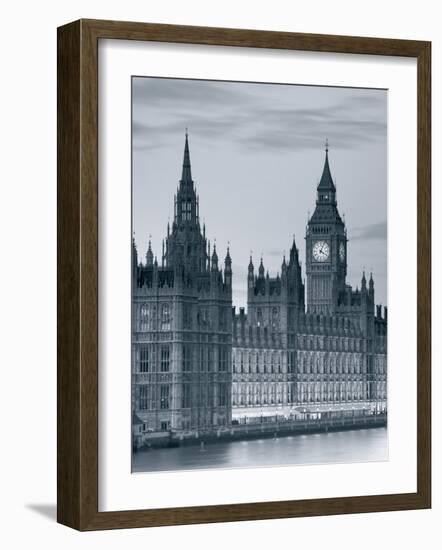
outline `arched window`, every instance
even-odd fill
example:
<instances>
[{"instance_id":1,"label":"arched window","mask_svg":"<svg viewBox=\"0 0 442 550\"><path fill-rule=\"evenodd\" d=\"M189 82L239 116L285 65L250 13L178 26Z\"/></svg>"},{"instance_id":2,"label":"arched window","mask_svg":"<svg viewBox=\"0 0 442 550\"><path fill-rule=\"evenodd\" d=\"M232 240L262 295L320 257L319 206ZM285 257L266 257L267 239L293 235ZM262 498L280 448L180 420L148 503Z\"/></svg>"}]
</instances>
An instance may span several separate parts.
<instances>
[{"instance_id":1,"label":"arched window","mask_svg":"<svg viewBox=\"0 0 442 550\"><path fill-rule=\"evenodd\" d=\"M144 345L140 347L139 352L139 372L141 373L145 373L149 372L149 347L146 345Z\"/></svg>"},{"instance_id":2,"label":"arched window","mask_svg":"<svg viewBox=\"0 0 442 550\"><path fill-rule=\"evenodd\" d=\"M263 313L261 308L258 308L257 311L257 324L259 328L262 324L263 318Z\"/></svg>"},{"instance_id":3,"label":"arched window","mask_svg":"<svg viewBox=\"0 0 442 550\"><path fill-rule=\"evenodd\" d=\"M166 331L170 330L171 326L171 322L170 305L167 303L162 305L161 312L161 329L162 331Z\"/></svg>"},{"instance_id":4,"label":"arched window","mask_svg":"<svg viewBox=\"0 0 442 550\"><path fill-rule=\"evenodd\" d=\"M183 200L181 204L182 208L182 220L185 221L191 221L191 216L192 204L190 200Z\"/></svg>"},{"instance_id":5,"label":"arched window","mask_svg":"<svg viewBox=\"0 0 442 550\"><path fill-rule=\"evenodd\" d=\"M146 331L151 330L152 326L152 313L149 304L142 304L140 308L140 323L139 325L141 333Z\"/></svg>"},{"instance_id":6,"label":"arched window","mask_svg":"<svg viewBox=\"0 0 442 550\"><path fill-rule=\"evenodd\" d=\"M274 329L278 329L279 327L279 308L275 307L273 307L272 310L272 328Z\"/></svg>"},{"instance_id":7,"label":"arched window","mask_svg":"<svg viewBox=\"0 0 442 550\"><path fill-rule=\"evenodd\" d=\"M237 392L236 385L235 383L232 387L232 404L234 407L237 403Z\"/></svg>"}]
</instances>

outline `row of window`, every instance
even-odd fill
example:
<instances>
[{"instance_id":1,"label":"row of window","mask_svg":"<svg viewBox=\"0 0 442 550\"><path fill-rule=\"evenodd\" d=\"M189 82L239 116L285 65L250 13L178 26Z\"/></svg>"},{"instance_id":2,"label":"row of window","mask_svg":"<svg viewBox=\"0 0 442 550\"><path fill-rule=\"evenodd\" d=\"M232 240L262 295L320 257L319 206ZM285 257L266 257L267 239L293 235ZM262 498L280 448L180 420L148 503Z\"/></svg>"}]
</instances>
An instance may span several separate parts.
<instances>
[{"instance_id":1,"label":"row of window","mask_svg":"<svg viewBox=\"0 0 442 550\"><path fill-rule=\"evenodd\" d=\"M329 234L331 229L331 228L327 226L323 226L317 227L314 226L310 228L311 231L316 234ZM328 195L319 195L319 200L328 199Z\"/></svg>"},{"instance_id":2,"label":"row of window","mask_svg":"<svg viewBox=\"0 0 442 550\"><path fill-rule=\"evenodd\" d=\"M274 329L278 329L280 324L280 311L279 307L271 307L270 311L269 311L265 317L264 310L260 307L258 307L256 313L256 320L258 327L264 326L264 325L268 324Z\"/></svg>"},{"instance_id":3,"label":"row of window","mask_svg":"<svg viewBox=\"0 0 442 550\"><path fill-rule=\"evenodd\" d=\"M229 385L225 383L219 383L213 386L199 385L193 386L189 383L181 384L181 391L176 398L177 402L173 408L185 408L215 406L224 407L229 404ZM171 408L171 384L159 384L158 386L146 384L142 384L138 386L138 405L140 410L167 410Z\"/></svg>"},{"instance_id":4,"label":"row of window","mask_svg":"<svg viewBox=\"0 0 442 550\"><path fill-rule=\"evenodd\" d=\"M343 383L335 382L333 383L301 383L288 385L274 384L233 384L232 391L232 406L251 406L285 404L287 403L324 402L350 400L386 399L386 382L369 383L357 382L349 382Z\"/></svg>"},{"instance_id":5,"label":"row of window","mask_svg":"<svg viewBox=\"0 0 442 550\"><path fill-rule=\"evenodd\" d=\"M307 353L299 351L297 365L295 361L295 352L288 352L287 372L296 372L300 374L358 374L365 373L361 355L349 354ZM195 354L191 345L182 345L182 372L192 372L196 369L202 372L228 372L229 360L229 348L225 346L220 346L215 350L214 346L201 345ZM257 373L269 374L286 373L285 366L283 360L284 352L270 352L264 351L260 353L244 351L238 351L233 354L232 369L234 373L241 374ZM165 344L160 346L146 344L139 346L137 353L138 373L156 372L158 368L156 354L159 350L159 372L170 372L171 362L171 353L170 346ZM373 358L369 357L369 371L378 374L385 374L387 367L386 357L380 356L375 356L373 369Z\"/></svg>"},{"instance_id":6,"label":"row of window","mask_svg":"<svg viewBox=\"0 0 442 550\"><path fill-rule=\"evenodd\" d=\"M292 385L288 387L282 384L233 384L232 391L232 406L263 405L284 404L292 402L294 399L294 386Z\"/></svg>"},{"instance_id":7,"label":"row of window","mask_svg":"<svg viewBox=\"0 0 442 550\"><path fill-rule=\"evenodd\" d=\"M230 351L228 347L224 346L218 346L215 350L214 346L210 346L202 345L198 347L197 351L193 353L193 348L189 345L183 345L181 361L182 372L193 372L197 370L201 372L228 372ZM157 359L157 353L159 353L159 372L170 372L171 368L171 349L169 345L163 345L159 346L145 344L138 347L136 354L138 367L137 372L142 373L157 372L158 368Z\"/></svg>"},{"instance_id":8,"label":"row of window","mask_svg":"<svg viewBox=\"0 0 442 550\"><path fill-rule=\"evenodd\" d=\"M155 372L155 366L156 362L155 353L156 348L154 346L144 345L139 347L138 352L138 372L142 373ZM162 345L159 349L159 371L164 373L170 371L170 346L166 345Z\"/></svg>"},{"instance_id":9,"label":"row of window","mask_svg":"<svg viewBox=\"0 0 442 550\"><path fill-rule=\"evenodd\" d=\"M362 351L362 340L358 338L353 338L331 337L319 335L298 335L297 339L298 343L298 347L311 350L338 351Z\"/></svg>"},{"instance_id":10,"label":"row of window","mask_svg":"<svg viewBox=\"0 0 442 550\"><path fill-rule=\"evenodd\" d=\"M375 355L374 358L374 372L377 374L386 374L387 372L387 359L386 355Z\"/></svg>"},{"instance_id":11,"label":"row of window","mask_svg":"<svg viewBox=\"0 0 442 550\"><path fill-rule=\"evenodd\" d=\"M285 352L263 351L259 353L255 352L238 350L234 352L232 358L232 371L239 374L260 373L268 374L277 373L282 373L286 372L283 358L286 354ZM294 367L294 351L289 356L288 367L290 372L292 372L292 364Z\"/></svg>"},{"instance_id":12,"label":"row of window","mask_svg":"<svg viewBox=\"0 0 442 550\"><path fill-rule=\"evenodd\" d=\"M144 304L140 306L139 317L139 330L143 332L155 330L157 319L157 306L154 304ZM170 304L165 303L160 306L159 325L160 330L165 331L169 331L171 328L171 309Z\"/></svg>"},{"instance_id":13,"label":"row of window","mask_svg":"<svg viewBox=\"0 0 442 550\"><path fill-rule=\"evenodd\" d=\"M353 354L317 353L299 352L298 357L298 367L297 372L300 374L358 374L364 371L364 367L362 363L362 356Z\"/></svg>"},{"instance_id":14,"label":"row of window","mask_svg":"<svg viewBox=\"0 0 442 550\"><path fill-rule=\"evenodd\" d=\"M182 221L191 221L192 217L191 218L192 208L192 202L189 200L185 200L181 202L181 217Z\"/></svg>"},{"instance_id":15,"label":"row of window","mask_svg":"<svg viewBox=\"0 0 442 550\"><path fill-rule=\"evenodd\" d=\"M161 409L165 410L169 409L170 401L170 385L166 384L159 385L157 395L155 391L155 386L145 384L138 386L138 404L140 410L148 410Z\"/></svg>"},{"instance_id":16,"label":"row of window","mask_svg":"<svg viewBox=\"0 0 442 550\"><path fill-rule=\"evenodd\" d=\"M365 400L369 398L368 384L360 382L347 382L343 383L337 382L325 384L317 383L299 383L297 386L297 401L302 403L305 402L337 401L360 400Z\"/></svg>"},{"instance_id":17,"label":"row of window","mask_svg":"<svg viewBox=\"0 0 442 550\"><path fill-rule=\"evenodd\" d=\"M142 304L139 309L139 321L138 323L139 331L146 332L155 330L170 331L172 322L171 307L170 303L165 303L158 306L155 304ZM198 326L211 327L212 321L208 307L202 307L198 309L197 320ZM192 309L192 305L184 302L182 312L184 329L193 329L193 324ZM224 307L219 307L218 312L219 330L227 330L228 308Z\"/></svg>"}]
</instances>

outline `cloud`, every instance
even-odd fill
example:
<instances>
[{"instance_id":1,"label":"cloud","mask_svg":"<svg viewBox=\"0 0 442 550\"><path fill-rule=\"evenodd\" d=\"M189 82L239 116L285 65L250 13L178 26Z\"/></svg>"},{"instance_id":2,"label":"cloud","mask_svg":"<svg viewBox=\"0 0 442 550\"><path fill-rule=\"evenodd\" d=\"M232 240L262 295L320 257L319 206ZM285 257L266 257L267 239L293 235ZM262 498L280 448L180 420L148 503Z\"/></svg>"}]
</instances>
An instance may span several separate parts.
<instances>
[{"instance_id":1,"label":"cloud","mask_svg":"<svg viewBox=\"0 0 442 550\"><path fill-rule=\"evenodd\" d=\"M280 249L271 249L264 252L264 256L279 257L281 257L282 258L284 254L284 251Z\"/></svg>"},{"instance_id":2,"label":"cloud","mask_svg":"<svg viewBox=\"0 0 442 550\"><path fill-rule=\"evenodd\" d=\"M350 233L352 236L352 240L387 240L387 221L375 223L364 227L356 227L351 230Z\"/></svg>"},{"instance_id":3,"label":"cloud","mask_svg":"<svg viewBox=\"0 0 442 550\"><path fill-rule=\"evenodd\" d=\"M147 149L164 146L171 137L181 133L189 126L191 134L210 139L213 145L219 139L240 146L246 153L264 149L276 151L318 149L327 135L334 149L353 149L363 144L386 139L386 95L372 91L298 86L275 86L237 83L155 78L134 78L133 83L133 132L134 148Z\"/></svg>"},{"instance_id":4,"label":"cloud","mask_svg":"<svg viewBox=\"0 0 442 550\"><path fill-rule=\"evenodd\" d=\"M230 86L223 82L215 82L187 79L177 79L150 77L139 77L133 79L132 86L132 96L134 104L153 106L158 107L162 105L176 107L178 104L187 108L193 108L198 111L202 104L214 106L218 108L224 105L230 106L233 104L246 103L250 100L249 93L245 92L243 87L230 83Z\"/></svg>"}]
</instances>

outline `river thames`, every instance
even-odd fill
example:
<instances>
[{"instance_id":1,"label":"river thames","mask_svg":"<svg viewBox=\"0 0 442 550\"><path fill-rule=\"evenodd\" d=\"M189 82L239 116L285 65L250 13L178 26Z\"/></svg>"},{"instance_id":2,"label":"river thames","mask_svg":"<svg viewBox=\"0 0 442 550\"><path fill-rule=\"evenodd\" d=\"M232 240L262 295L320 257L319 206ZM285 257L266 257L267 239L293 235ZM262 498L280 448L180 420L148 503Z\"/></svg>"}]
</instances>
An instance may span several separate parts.
<instances>
[{"instance_id":1,"label":"river thames","mask_svg":"<svg viewBox=\"0 0 442 550\"><path fill-rule=\"evenodd\" d=\"M203 448L195 446L155 449L143 449L133 455L132 472L151 472L198 469L260 467L301 464L320 464L383 461L388 460L388 446L387 427L315 434L287 436L275 438L215 443L206 443Z\"/></svg>"}]
</instances>

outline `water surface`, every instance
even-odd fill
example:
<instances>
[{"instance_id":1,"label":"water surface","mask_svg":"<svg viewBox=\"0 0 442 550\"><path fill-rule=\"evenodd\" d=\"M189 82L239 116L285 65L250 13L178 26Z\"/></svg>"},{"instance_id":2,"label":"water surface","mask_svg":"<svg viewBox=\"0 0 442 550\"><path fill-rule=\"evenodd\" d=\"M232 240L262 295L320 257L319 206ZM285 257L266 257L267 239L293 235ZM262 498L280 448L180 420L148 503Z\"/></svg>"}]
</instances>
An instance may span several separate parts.
<instances>
[{"instance_id":1,"label":"water surface","mask_svg":"<svg viewBox=\"0 0 442 550\"><path fill-rule=\"evenodd\" d=\"M387 427L315 434L289 436L276 438L224 442L218 443L206 443L203 449L197 446L157 449L144 449L133 454L132 472L150 472L221 468L235 468L303 464L346 463L380 461L388 460L388 448Z\"/></svg>"}]
</instances>

